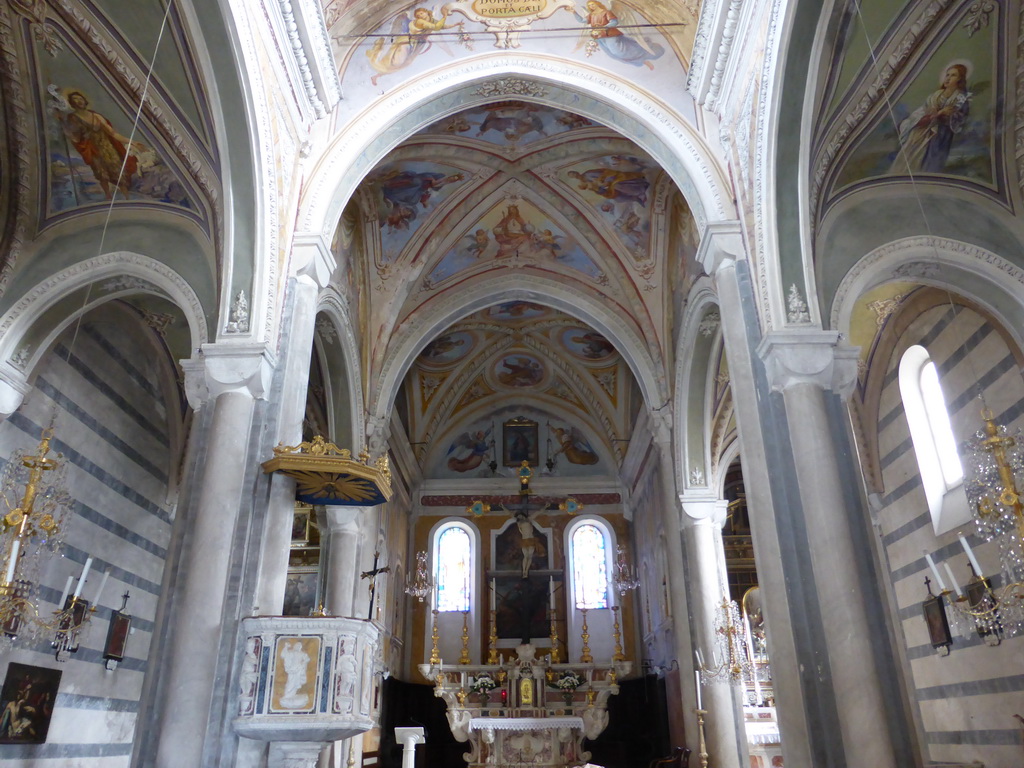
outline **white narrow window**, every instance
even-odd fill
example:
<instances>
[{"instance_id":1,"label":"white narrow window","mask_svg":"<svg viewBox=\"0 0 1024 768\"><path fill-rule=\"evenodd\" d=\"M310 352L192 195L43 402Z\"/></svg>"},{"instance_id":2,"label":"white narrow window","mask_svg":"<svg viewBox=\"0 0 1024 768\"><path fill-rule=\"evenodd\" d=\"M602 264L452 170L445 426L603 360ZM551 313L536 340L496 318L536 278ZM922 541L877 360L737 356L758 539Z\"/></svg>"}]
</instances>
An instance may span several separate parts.
<instances>
[{"instance_id":1,"label":"white narrow window","mask_svg":"<svg viewBox=\"0 0 1024 768\"><path fill-rule=\"evenodd\" d=\"M936 533L942 533L966 522L970 517L962 487L963 471L945 399L942 391L937 368L924 347L915 345L909 348L902 357L899 370L899 385L925 493Z\"/></svg>"},{"instance_id":2,"label":"white narrow window","mask_svg":"<svg viewBox=\"0 0 1024 768\"><path fill-rule=\"evenodd\" d=\"M595 521L588 521L574 528L571 537L570 553L571 557L574 601L576 609L603 609L609 607L608 594L608 568L609 538L607 529Z\"/></svg>"},{"instance_id":3,"label":"white narrow window","mask_svg":"<svg viewBox=\"0 0 1024 768\"><path fill-rule=\"evenodd\" d=\"M437 608L438 612L469 611L471 603L472 564L473 554L472 539L468 531L460 525L452 524L438 531L435 541L435 583L437 587Z\"/></svg>"}]
</instances>

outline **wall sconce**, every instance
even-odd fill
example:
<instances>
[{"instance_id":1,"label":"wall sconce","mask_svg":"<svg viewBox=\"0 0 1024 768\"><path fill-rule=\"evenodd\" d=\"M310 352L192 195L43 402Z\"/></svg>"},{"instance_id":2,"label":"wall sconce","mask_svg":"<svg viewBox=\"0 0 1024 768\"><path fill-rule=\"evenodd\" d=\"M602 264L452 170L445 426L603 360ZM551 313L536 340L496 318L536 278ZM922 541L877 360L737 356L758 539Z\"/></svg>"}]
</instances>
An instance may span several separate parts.
<instances>
[{"instance_id":1,"label":"wall sconce","mask_svg":"<svg viewBox=\"0 0 1024 768\"><path fill-rule=\"evenodd\" d=\"M433 590L434 585L433 581L430 577L427 565L427 551L419 551L416 555L416 561L417 561L414 580L408 583L405 588L406 593L415 597L422 603L427 595Z\"/></svg>"},{"instance_id":2,"label":"wall sconce","mask_svg":"<svg viewBox=\"0 0 1024 768\"><path fill-rule=\"evenodd\" d=\"M127 589L122 596L122 605L120 609L113 611L104 645L105 668L110 671L114 670L125 657L127 640L132 631L131 626L132 616L126 612L126 607L130 594Z\"/></svg>"}]
</instances>

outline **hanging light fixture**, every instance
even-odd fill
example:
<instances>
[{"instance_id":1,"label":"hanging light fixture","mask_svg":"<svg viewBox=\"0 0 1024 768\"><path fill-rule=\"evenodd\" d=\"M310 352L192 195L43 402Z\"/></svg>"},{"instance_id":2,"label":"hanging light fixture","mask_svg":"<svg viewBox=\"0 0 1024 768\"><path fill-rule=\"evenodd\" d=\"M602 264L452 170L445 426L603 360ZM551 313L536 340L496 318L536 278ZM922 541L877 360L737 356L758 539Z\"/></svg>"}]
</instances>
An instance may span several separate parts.
<instances>
[{"instance_id":1,"label":"hanging light fixture","mask_svg":"<svg viewBox=\"0 0 1024 768\"><path fill-rule=\"evenodd\" d=\"M986 408L982 411L983 427L974 437L966 442L963 449L964 487L978 534L986 541L995 541L999 549L1001 569L1001 587L993 588L965 539L960 539L971 563L972 577L962 592L954 581L957 598L947 595L950 605L963 617L973 623L979 635L985 638L997 638L1003 635L1015 635L1024 630L1024 513L1019 490L1024 479L1024 436L1019 429L1012 435L1004 425L997 424L992 411Z\"/></svg>"},{"instance_id":2,"label":"hanging light fixture","mask_svg":"<svg viewBox=\"0 0 1024 768\"><path fill-rule=\"evenodd\" d=\"M629 566L626 559L624 547L621 544L616 546L616 559L612 581L614 586L620 595L624 595L628 592L638 588L640 581L635 567Z\"/></svg>"},{"instance_id":3,"label":"hanging light fixture","mask_svg":"<svg viewBox=\"0 0 1024 768\"><path fill-rule=\"evenodd\" d=\"M427 565L427 551L419 551L416 555L416 561L417 561L414 580L408 583L405 588L406 593L417 598L419 602L423 602L426 596L431 593L434 586L433 580L430 577Z\"/></svg>"},{"instance_id":4,"label":"hanging light fixture","mask_svg":"<svg viewBox=\"0 0 1024 768\"><path fill-rule=\"evenodd\" d=\"M715 640L715 647L712 652L711 665L707 665L699 650L695 651L700 675L704 684L719 683L727 683L737 685L752 683L759 673L746 651L744 626L737 603L724 596L717 609L714 628Z\"/></svg>"},{"instance_id":5,"label":"hanging light fixture","mask_svg":"<svg viewBox=\"0 0 1024 768\"><path fill-rule=\"evenodd\" d=\"M4 633L0 641L7 649L16 641L30 645L48 633L54 633L53 644L59 659L62 653L77 650L78 639L88 623L91 613L81 594L92 560L88 560L73 595L68 599L73 578L69 578L55 612L40 611L38 604L39 578L45 564L62 546L65 520L70 509L71 498L66 489L66 463L62 455L49 456L53 430L48 427L43 431L41 441L34 454L21 449L13 454L0 475L0 496L6 509L0 532L0 550L3 554L3 568L0 580L0 627Z\"/></svg>"}]
</instances>

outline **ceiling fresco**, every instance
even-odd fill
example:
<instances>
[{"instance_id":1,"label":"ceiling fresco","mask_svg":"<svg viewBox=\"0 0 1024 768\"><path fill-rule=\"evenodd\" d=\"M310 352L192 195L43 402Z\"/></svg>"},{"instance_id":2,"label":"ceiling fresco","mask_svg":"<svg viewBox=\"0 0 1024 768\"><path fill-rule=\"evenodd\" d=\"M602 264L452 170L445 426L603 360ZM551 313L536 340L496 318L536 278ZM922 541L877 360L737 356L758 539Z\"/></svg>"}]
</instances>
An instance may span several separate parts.
<instances>
[{"instance_id":1,"label":"ceiling fresco","mask_svg":"<svg viewBox=\"0 0 1024 768\"><path fill-rule=\"evenodd\" d=\"M644 151L605 126L565 111L517 100L504 100L468 109L425 127L401 144L367 175L356 195L363 212L363 237L335 243L345 252L364 247L372 267L366 274L370 301L365 332L374 371L384 366L394 334L441 304L505 273L542 276L605 297L659 360L671 349L673 303L662 299L665 289L682 296L696 273L696 227L683 198L667 175ZM453 347L434 352L442 361L479 341L462 336L452 338ZM670 242L678 245L679 260L661 256ZM348 255L339 251L339 263L345 263ZM491 375L488 386L501 384ZM596 355L596 342L587 349Z\"/></svg>"},{"instance_id":2,"label":"ceiling fresco","mask_svg":"<svg viewBox=\"0 0 1024 768\"><path fill-rule=\"evenodd\" d=\"M349 105L342 103L342 109L358 109L366 100L395 89L429 71L461 61L499 52L553 55L641 84L654 92L669 87L682 94L700 11L697 0L653 0L648 2L549 0L461 0L434 4L356 3L351 0L324 0L325 19Z\"/></svg>"},{"instance_id":3,"label":"ceiling fresco","mask_svg":"<svg viewBox=\"0 0 1024 768\"><path fill-rule=\"evenodd\" d=\"M549 459L559 473L577 475L615 475L638 402L630 386L632 375L620 354L604 336L570 316L549 307L524 301L499 303L460 320L428 344L418 356L405 381L404 393L410 441L416 446L426 477L490 476L492 460L500 467L515 467L521 460L512 435L536 448L529 460L546 470ZM536 436L528 429L505 429L505 422L516 419L536 425Z\"/></svg>"}]
</instances>

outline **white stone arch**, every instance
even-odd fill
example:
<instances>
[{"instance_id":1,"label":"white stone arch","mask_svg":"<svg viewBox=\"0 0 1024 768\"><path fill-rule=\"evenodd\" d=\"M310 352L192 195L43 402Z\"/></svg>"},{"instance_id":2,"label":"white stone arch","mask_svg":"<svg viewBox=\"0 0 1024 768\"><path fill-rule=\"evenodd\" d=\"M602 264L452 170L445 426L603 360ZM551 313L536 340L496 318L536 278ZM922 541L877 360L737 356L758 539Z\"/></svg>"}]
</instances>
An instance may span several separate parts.
<instances>
[{"instance_id":1,"label":"white stone arch","mask_svg":"<svg viewBox=\"0 0 1024 768\"><path fill-rule=\"evenodd\" d=\"M360 181L385 154L411 133L452 113L507 96L568 109L605 124L636 142L666 169L686 197L701 229L709 221L736 218L735 207L722 163L694 126L657 96L637 88L635 84L595 68L547 55L492 53L469 60L462 59L408 81L401 89L367 106L335 136L307 177L298 217L298 229L303 233L318 233L329 239L343 208Z\"/></svg>"},{"instance_id":2,"label":"white stone arch","mask_svg":"<svg viewBox=\"0 0 1024 768\"><path fill-rule=\"evenodd\" d=\"M171 301L182 311L189 326L191 348L197 351L208 339L206 320L202 305L196 293L184 278L164 263L143 255L126 251L115 251L82 261L54 274L37 284L0 318L0 414L5 416L17 409L28 390L29 375L62 332L78 319L100 305L115 299L137 294L152 294ZM28 334L51 308L81 289L89 291L81 302L55 322L27 349L23 345ZM121 282L110 290L96 291L93 287L116 277Z\"/></svg>"},{"instance_id":3,"label":"white stone arch","mask_svg":"<svg viewBox=\"0 0 1024 768\"><path fill-rule=\"evenodd\" d=\"M852 313L857 299L866 292L887 282L910 281L948 291L973 301L997 318L1019 349L1024 349L1024 299L1024 271L991 251L966 242L935 236L915 236L892 241L876 248L861 258L845 276L838 287L831 309L831 328L849 334Z\"/></svg>"},{"instance_id":4,"label":"white stone arch","mask_svg":"<svg viewBox=\"0 0 1024 768\"><path fill-rule=\"evenodd\" d=\"M724 499L724 487L729 468L734 460L740 457L741 451L740 441L734 438L722 452L722 458L718 465L717 470L714 477L710 479L709 486L714 489L718 499Z\"/></svg>"},{"instance_id":5,"label":"white stone arch","mask_svg":"<svg viewBox=\"0 0 1024 768\"><path fill-rule=\"evenodd\" d=\"M675 430L678 436L675 461L677 478L677 487L683 490L708 487L711 483L710 471L712 466L709 440L702 440L702 453L694 456L695 451L690 439L694 427L703 436L708 425L707 411L710 359L697 360L694 353L700 326L711 307L720 308L711 277L703 276L697 280L692 288L684 311L678 343L675 352L676 370L674 400ZM693 388L698 385L694 377L699 373L698 366L702 366L705 374L699 382L702 392L702 423L697 425L690 424L689 404ZM704 473L704 484L697 485L690 483L689 468L698 465ZM720 328L716 333L720 336Z\"/></svg>"},{"instance_id":6,"label":"white stone arch","mask_svg":"<svg viewBox=\"0 0 1024 768\"><path fill-rule=\"evenodd\" d=\"M355 454L363 448L364 403L358 343L352 329L354 325L349 316L346 302L333 286L329 286L321 292L318 300L317 315L324 315L329 318L337 335L337 342L340 346L339 356L346 372L345 383L345 390L348 407L348 417L352 432L352 449ZM332 388L339 384L332 380ZM337 419L339 414L335 413L332 418ZM337 434L336 438L341 439Z\"/></svg>"},{"instance_id":7,"label":"white stone arch","mask_svg":"<svg viewBox=\"0 0 1024 768\"><path fill-rule=\"evenodd\" d=\"M372 417L384 417L388 414L406 373L414 360L430 340L461 318L500 302L522 300L550 306L586 322L605 336L623 356L637 380L645 402L651 407L658 407L668 400L667 385L663 369L648 349L648 342L616 313L584 291L571 288L552 279L530 275L502 275L488 279L469 290L451 296L448 302L429 307L411 318L396 334L378 379L378 385L368 411Z\"/></svg>"}]
</instances>

